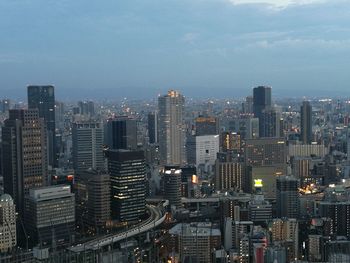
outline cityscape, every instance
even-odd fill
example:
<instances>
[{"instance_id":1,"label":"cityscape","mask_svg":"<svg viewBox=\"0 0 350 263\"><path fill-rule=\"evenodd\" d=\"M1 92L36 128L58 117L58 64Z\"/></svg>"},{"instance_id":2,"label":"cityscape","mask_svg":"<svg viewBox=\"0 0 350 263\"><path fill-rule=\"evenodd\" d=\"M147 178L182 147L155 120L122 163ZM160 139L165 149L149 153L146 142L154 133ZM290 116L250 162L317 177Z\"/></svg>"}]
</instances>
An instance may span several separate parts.
<instances>
[{"instance_id":1,"label":"cityscape","mask_svg":"<svg viewBox=\"0 0 350 263\"><path fill-rule=\"evenodd\" d=\"M317 263L350 263L350 4L349 0L104 0L0 0L0 263Z\"/></svg>"},{"instance_id":2,"label":"cityscape","mask_svg":"<svg viewBox=\"0 0 350 263\"><path fill-rule=\"evenodd\" d=\"M347 154L350 150L350 101L346 99L320 98L300 99L295 98L283 99L273 98L273 87L259 86L252 88L246 97L234 99L203 99L187 98L180 90L171 90L151 100L130 100L126 98L115 102L84 101L62 102L55 97L56 86L48 85L28 85L26 103L5 98L0 101L1 119L1 157L0 238L1 262L213 262L217 263L290 262L350 262L350 162Z\"/></svg>"}]
</instances>

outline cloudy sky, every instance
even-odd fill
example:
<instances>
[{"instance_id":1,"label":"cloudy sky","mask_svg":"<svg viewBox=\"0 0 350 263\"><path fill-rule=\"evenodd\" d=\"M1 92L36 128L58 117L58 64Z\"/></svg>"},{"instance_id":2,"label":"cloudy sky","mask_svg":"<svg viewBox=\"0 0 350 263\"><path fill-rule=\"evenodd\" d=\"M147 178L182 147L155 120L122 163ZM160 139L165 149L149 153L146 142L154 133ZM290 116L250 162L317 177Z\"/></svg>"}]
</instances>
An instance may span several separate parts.
<instances>
[{"instance_id":1,"label":"cloudy sky","mask_svg":"<svg viewBox=\"0 0 350 263\"><path fill-rule=\"evenodd\" d=\"M75 98L87 98L154 97L170 88L180 89L186 96L203 97L232 97L249 95L254 85L272 85L274 96L310 96L314 94L339 96L350 95L350 0L127 0L0 0L0 97L24 97L27 84L55 84L58 99Z\"/></svg>"}]
</instances>

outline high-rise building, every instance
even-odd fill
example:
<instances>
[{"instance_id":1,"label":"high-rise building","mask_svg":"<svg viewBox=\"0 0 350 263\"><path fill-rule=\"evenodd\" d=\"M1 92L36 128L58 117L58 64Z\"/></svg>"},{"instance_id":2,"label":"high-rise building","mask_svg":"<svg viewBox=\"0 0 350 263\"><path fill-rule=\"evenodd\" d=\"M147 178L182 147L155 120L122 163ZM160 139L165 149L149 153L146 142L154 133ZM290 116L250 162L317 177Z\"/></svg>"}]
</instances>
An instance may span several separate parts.
<instances>
[{"instance_id":1,"label":"high-rise building","mask_svg":"<svg viewBox=\"0 0 350 263\"><path fill-rule=\"evenodd\" d=\"M219 191L238 190L242 190L243 186L242 183L245 179L245 171L246 171L244 163L234 160L224 161L217 159L215 163L215 189Z\"/></svg>"},{"instance_id":2,"label":"high-rise building","mask_svg":"<svg viewBox=\"0 0 350 263\"><path fill-rule=\"evenodd\" d=\"M218 118L214 117L204 117L200 116L202 117L198 117L195 119L196 133L197 136L210 135L218 135L220 130L219 127L219 122Z\"/></svg>"},{"instance_id":3,"label":"high-rise building","mask_svg":"<svg viewBox=\"0 0 350 263\"><path fill-rule=\"evenodd\" d=\"M27 232L31 239L30 240L31 245L39 244L43 247L55 247L69 244L74 241L73 239L75 228L75 199L74 195L71 191L70 186L52 186L36 189L31 189L30 194L26 197L25 206L25 215L24 222Z\"/></svg>"},{"instance_id":4,"label":"high-rise building","mask_svg":"<svg viewBox=\"0 0 350 263\"><path fill-rule=\"evenodd\" d=\"M15 201L16 207L23 217L23 208L24 196L29 194L29 190L43 186L49 183L47 168L46 130L44 120L39 117L39 113L37 109L21 110L9 110L9 119L5 120L4 127L2 127L2 172L4 180L4 192L11 195Z\"/></svg>"},{"instance_id":5,"label":"high-rise building","mask_svg":"<svg viewBox=\"0 0 350 263\"><path fill-rule=\"evenodd\" d=\"M163 173L164 195L165 199L169 200L169 205L174 207L177 208L181 207L181 183L182 171L179 166L166 166L164 169Z\"/></svg>"},{"instance_id":6,"label":"high-rise building","mask_svg":"<svg viewBox=\"0 0 350 263\"><path fill-rule=\"evenodd\" d=\"M126 116L119 116L114 118L107 121L106 143L110 149L119 149L132 150L136 150L137 146L137 122L136 120Z\"/></svg>"},{"instance_id":7,"label":"high-rise building","mask_svg":"<svg viewBox=\"0 0 350 263\"><path fill-rule=\"evenodd\" d=\"M148 129L149 143L152 144L158 143L158 114L156 111L148 114Z\"/></svg>"},{"instance_id":8,"label":"high-rise building","mask_svg":"<svg viewBox=\"0 0 350 263\"><path fill-rule=\"evenodd\" d=\"M16 210L14 202L11 196L7 194L0 195L0 249L0 253L4 253L9 251L16 246L17 242L16 231Z\"/></svg>"},{"instance_id":9,"label":"high-rise building","mask_svg":"<svg viewBox=\"0 0 350 263\"><path fill-rule=\"evenodd\" d=\"M240 135L243 140L250 139L255 139L259 137L259 120L258 118L254 118L250 116L243 116L245 117L234 118L230 120L228 126L228 130L232 132L235 132Z\"/></svg>"},{"instance_id":10,"label":"high-rise building","mask_svg":"<svg viewBox=\"0 0 350 263\"><path fill-rule=\"evenodd\" d=\"M249 114L253 113L253 97L251 96L247 96L245 102L242 103L242 111L243 113L247 113Z\"/></svg>"},{"instance_id":11,"label":"high-rise building","mask_svg":"<svg viewBox=\"0 0 350 263\"><path fill-rule=\"evenodd\" d=\"M0 111L3 113L5 113L10 110L11 105L11 101L8 99L4 99L0 101Z\"/></svg>"},{"instance_id":12,"label":"high-rise building","mask_svg":"<svg viewBox=\"0 0 350 263\"><path fill-rule=\"evenodd\" d=\"M299 181L295 177L289 176L281 176L277 178L276 188L277 188L276 194L277 204L277 216L281 218L283 217L292 218L297 218L300 216L299 209L300 206L299 201L299 191L298 189L299 185Z\"/></svg>"},{"instance_id":13,"label":"high-rise building","mask_svg":"<svg viewBox=\"0 0 350 263\"><path fill-rule=\"evenodd\" d=\"M280 126L281 114L274 108L269 107L263 110L260 115L259 122L259 136L262 137L273 137L277 138L281 137L281 131Z\"/></svg>"},{"instance_id":14,"label":"high-rise building","mask_svg":"<svg viewBox=\"0 0 350 263\"><path fill-rule=\"evenodd\" d=\"M271 87L263 86L258 86L253 89L253 110L255 117L259 119L259 136L262 137L263 133L261 118L264 111L270 109L272 105L271 92Z\"/></svg>"},{"instance_id":15,"label":"high-rise building","mask_svg":"<svg viewBox=\"0 0 350 263\"><path fill-rule=\"evenodd\" d=\"M222 132L220 138L221 141L220 146L223 152L231 151L237 154L238 153L240 153L241 149L241 135L236 133L237 132Z\"/></svg>"},{"instance_id":16,"label":"high-rise building","mask_svg":"<svg viewBox=\"0 0 350 263\"><path fill-rule=\"evenodd\" d=\"M86 115L92 117L95 115L95 109L94 102L92 101L79 101L78 103L79 113L82 115Z\"/></svg>"},{"instance_id":17,"label":"high-rise building","mask_svg":"<svg viewBox=\"0 0 350 263\"><path fill-rule=\"evenodd\" d=\"M56 127L55 120L55 103L54 86L50 85L40 86L35 85L27 86L28 100L28 109L38 109L40 118L44 118L45 123L47 131L48 145L48 164L52 166L57 166L56 139L55 131Z\"/></svg>"},{"instance_id":18,"label":"high-rise building","mask_svg":"<svg viewBox=\"0 0 350 263\"><path fill-rule=\"evenodd\" d=\"M85 170L90 168L104 170L105 168L105 162L103 152L103 130L101 122L87 121L85 122L79 122L73 123L72 135L73 149L73 166L77 174L78 173Z\"/></svg>"},{"instance_id":19,"label":"high-rise building","mask_svg":"<svg viewBox=\"0 0 350 263\"><path fill-rule=\"evenodd\" d=\"M260 194L256 194L258 195L254 195L248 206L248 219L253 222L256 223L261 223L259 224L265 223L270 220L272 219L272 207L271 203L270 203L264 199L264 195Z\"/></svg>"},{"instance_id":20,"label":"high-rise building","mask_svg":"<svg viewBox=\"0 0 350 263\"><path fill-rule=\"evenodd\" d=\"M179 165L185 162L185 149L184 145L185 141L184 134L185 127L184 126L184 105L185 99L178 91L170 90L167 95L158 98L159 118L159 139L160 153L161 163L165 164L174 165Z\"/></svg>"},{"instance_id":21,"label":"high-rise building","mask_svg":"<svg viewBox=\"0 0 350 263\"><path fill-rule=\"evenodd\" d=\"M212 166L215 162L217 153L219 152L219 135L205 135L201 136L188 136L186 146L187 154L187 160L188 164L197 166L202 165L206 166L208 165Z\"/></svg>"},{"instance_id":22,"label":"high-rise building","mask_svg":"<svg viewBox=\"0 0 350 263\"><path fill-rule=\"evenodd\" d=\"M111 208L112 218L124 222L130 222L139 220L145 213L145 201L146 191L145 187L146 173L145 159L143 151L119 150L108 150L106 153L108 160L108 170L110 174L111 184Z\"/></svg>"},{"instance_id":23,"label":"high-rise building","mask_svg":"<svg viewBox=\"0 0 350 263\"><path fill-rule=\"evenodd\" d=\"M301 130L301 141L305 144L311 144L312 138L312 107L309 101L303 101L300 112L301 120L301 126L300 124Z\"/></svg>"},{"instance_id":24,"label":"high-rise building","mask_svg":"<svg viewBox=\"0 0 350 263\"><path fill-rule=\"evenodd\" d=\"M75 181L76 186L77 202L77 219L78 223L83 224L92 230L98 232L106 227L106 223L111 219L111 197L110 176L107 172L90 169L80 173L77 177Z\"/></svg>"}]
</instances>

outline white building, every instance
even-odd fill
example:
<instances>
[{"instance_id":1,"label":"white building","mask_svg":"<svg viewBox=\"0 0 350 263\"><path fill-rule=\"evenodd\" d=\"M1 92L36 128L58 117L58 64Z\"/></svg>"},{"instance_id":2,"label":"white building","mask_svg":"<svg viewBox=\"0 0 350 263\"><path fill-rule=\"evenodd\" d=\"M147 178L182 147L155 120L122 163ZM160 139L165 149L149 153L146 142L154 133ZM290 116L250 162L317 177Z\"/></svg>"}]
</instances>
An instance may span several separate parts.
<instances>
[{"instance_id":1,"label":"white building","mask_svg":"<svg viewBox=\"0 0 350 263\"><path fill-rule=\"evenodd\" d=\"M192 136L188 138L187 145L187 155L188 163L191 164L196 165L197 169L200 165L209 166L213 166L217 158L217 154L219 151L220 144L219 135L204 135L202 136Z\"/></svg>"},{"instance_id":2,"label":"white building","mask_svg":"<svg viewBox=\"0 0 350 263\"><path fill-rule=\"evenodd\" d=\"M7 194L3 194L0 198L0 252L3 253L8 251L15 247L17 243L16 236L16 211L14 202L11 196Z\"/></svg>"}]
</instances>

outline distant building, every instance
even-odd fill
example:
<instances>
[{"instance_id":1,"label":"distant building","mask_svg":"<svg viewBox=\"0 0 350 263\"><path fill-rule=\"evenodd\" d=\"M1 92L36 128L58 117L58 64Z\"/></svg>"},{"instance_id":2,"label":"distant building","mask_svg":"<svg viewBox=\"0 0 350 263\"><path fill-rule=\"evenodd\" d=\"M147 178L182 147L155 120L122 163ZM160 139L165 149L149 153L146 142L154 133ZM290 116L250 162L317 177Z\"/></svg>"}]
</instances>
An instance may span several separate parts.
<instances>
[{"instance_id":1,"label":"distant building","mask_svg":"<svg viewBox=\"0 0 350 263\"><path fill-rule=\"evenodd\" d=\"M162 164L171 165L182 165L185 161L185 140L184 136L185 132L184 119L184 107L185 99L178 91L170 90L167 95L158 97L159 127L159 146L161 162Z\"/></svg>"},{"instance_id":2,"label":"distant building","mask_svg":"<svg viewBox=\"0 0 350 263\"><path fill-rule=\"evenodd\" d=\"M279 138L282 136L280 131L281 131L280 123L281 117L281 113L274 108L266 108L260 113L259 124L259 137L270 137Z\"/></svg>"},{"instance_id":3,"label":"distant building","mask_svg":"<svg viewBox=\"0 0 350 263\"><path fill-rule=\"evenodd\" d=\"M108 160L108 169L111 181L111 207L112 219L116 219L122 222L130 222L137 221L145 215L146 190L145 186L146 174L145 157L143 151L119 150L108 150L106 153Z\"/></svg>"},{"instance_id":4,"label":"distant building","mask_svg":"<svg viewBox=\"0 0 350 263\"><path fill-rule=\"evenodd\" d=\"M234 132L238 133L241 137L241 139L255 139L259 137L259 119L257 118L253 118L253 117L249 115L250 116L243 116L238 118L234 118L230 120L228 124L228 128L229 132Z\"/></svg>"},{"instance_id":5,"label":"distant building","mask_svg":"<svg viewBox=\"0 0 350 263\"><path fill-rule=\"evenodd\" d=\"M309 101L303 101L300 112L301 116L301 126L300 124L301 130L301 141L305 144L311 144L312 140L312 107Z\"/></svg>"},{"instance_id":6,"label":"distant building","mask_svg":"<svg viewBox=\"0 0 350 263\"><path fill-rule=\"evenodd\" d=\"M27 87L28 97L28 109L38 109L39 113L39 117L44 119L47 131L46 135L48 139L48 164L52 166L57 166L56 139L55 130L56 126L55 117L55 101L54 86L50 85L40 86L32 85Z\"/></svg>"},{"instance_id":7,"label":"distant building","mask_svg":"<svg viewBox=\"0 0 350 263\"><path fill-rule=\"evenodd\" d=\"M220 146L223 152L231 151L235 153L240 153L242 144L241 139L241 135L236 133L237 132L222 132L220 138Z\"/></svg>"},{"instance_id":8,"label":"distant building","mask_svg":"<svg viewBox=\"0 0 350 263\"><path fill-rule=\"evenodd\" d=\"M16 211L14 201L11 196L7 194L0 195L0 233L1 231L0 238L0 252L3 253L8 252L17 245L16 228Z\"/></svg>"},{"instance_id":9,"label":"distant building","mask_svg":"<svg viewBox=\"0 0 350 263\"><path fill-rule=\"evenodd\" d=\"M158 126L159 126L158 121L158 114L156 111L148 114L148 129L149 143L152 144L158 143L159 139L159 135Z\"/></svg>"},{"instance_id":10,"label":"distant building","mask_svg":"<svg viewBox=\"0 0 350 263\"><path fill-rule=\"evenodd\" d=\"M74 241L75 223L75 199L74 195L71 191L70 186L51 186L42 188L30 190L30 194L26 198L25 214L24 223L27 232L30 237L30 243L34 245L38 244L42 247L53 247L69 245L70 243Z\"/></svg>"},{"instance_id":11,"label":"distant building","mask_svg":"<svg viewBox=\"0 0 350 263\"><path fill-rule=\"evenodd\" d=\"M95 109L94 102L92 101L79 101L78 104L79 114L84 115L86 115L92 117L95 115Z\"/></svg>"},{"instance_id":12,"label":"distant building","mask_svg":"<svg viewBox=\"0 0 350 263\"><path fill-rule=\"evenodd\" d=\"M260 137L264 137L264 135L262 125L262 114L265 110L269 109L272 105L271 91L271 87L263 86L258 86L253 89L253 108L254 116L259 119L259 135Z\"/></svg>"},{"instance_id":13,"label":"distant building","mask_svg":"<svg viewBox=\"0 0 350 263\"><path fill-rule=\"evenodd\" d=\"M196 135L198 136L211 135L218 135L220 131L219 126L219 122L218 118L214 117L197 117L195 120L196 131Z\"/></svg>"},{"instance_id":14,"label":"distant building","mask_svg":"<svg viewBox=\"0 0 350 263\"><path fill-rule=\"evenodd\" d=\"M105 170L105 162L103 152L103 128L101 122L89 121L83 121L79 122L73 123L72 135L73 149L73 167L77 173L89 169L98 169Z\"/></svg>"},{"instance_id":15,"label":"distant building","mask_svg":"<svg viewBox=\"0 0 350 263\"><path fill-rule=\"evenodd\" d=\"M236 161L232 160L228 161L222 161L218 158L215 163L215 189L221 191L227 191L237 189L243 189L243 186L246 175L247 170L243 162Z\"/></svg>"},{"instance_id":16,"label":"distant building","mask_svg":"<svg viewBox=\"0 0 350 263\"><path fill-rule=\"evenodd\" d=\"M15 202L17 209L23 217L24 196L29 194L29 190L47 185L49 183L46 147L46 132L44 120L39 117L39 113L37 109L31 109L27 110L9 110L9 119L5 120L2 130L2 172L4 183L4 192L11 195Z\"/></svg>"}]
</instances>

